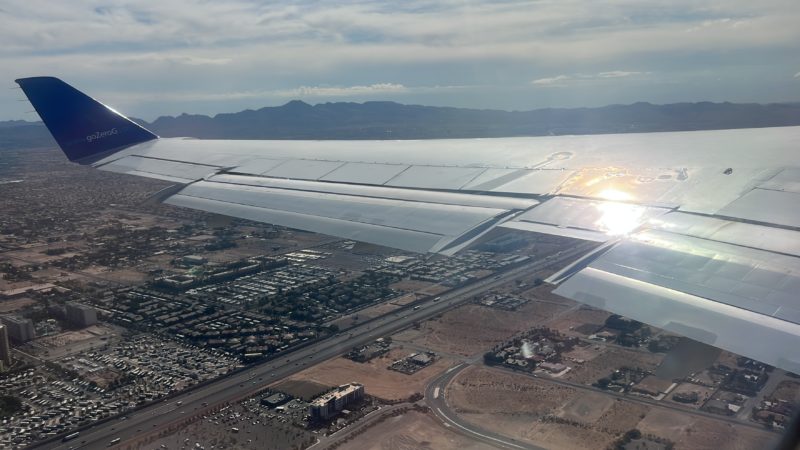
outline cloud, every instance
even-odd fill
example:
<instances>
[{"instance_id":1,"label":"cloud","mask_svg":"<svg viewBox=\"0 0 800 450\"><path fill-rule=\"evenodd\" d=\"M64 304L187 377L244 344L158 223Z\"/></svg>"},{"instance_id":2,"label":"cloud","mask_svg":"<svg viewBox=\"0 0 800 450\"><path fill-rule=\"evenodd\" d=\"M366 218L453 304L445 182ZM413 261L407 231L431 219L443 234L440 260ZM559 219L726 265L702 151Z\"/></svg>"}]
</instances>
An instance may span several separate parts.
<instances>
[{"instance_id":1,"label":"cloud","mask_svg":"<svg viewBox=\"0 0 800 450\"><path fill-rule=\"evenodd\" d=\"M542 87L573 86L606 79L641 79L649 70L667 78L670 73L695 73L712 79L734 75L755 66L764 67L747 85L728 90L733 95L765 86L762 75L780 70L796 71L787 65L800 50L800 3L795 0L726 0L676 0L669 2L630 0L598 0L589 8L581 1L459 0L430 1L350 0L345 2L233 0L212 3L206 0L77 0L66 2L0 0L0 65L5 79L44 74L58 75L74 83L133 98L139 93L205 95L209 92L232 92L242 95L307 88L305 95L345 98L349 96L422 94L424 89L412 86L477 86L461 90L475 99L469 106L494 107L497 87L543 92ZM25 109L0 89L0 119ZM406 88L372 86L374 80L389 80ZM617 67L634 67L638 71L606 70ZM529 73L544 74L531 82Z\"/></svg>"},{"instance_id":2,"label":"cloud","mask_svg":"<svg viewBox=\"0 0 800 450\"><path fill-rule=\"evenodd\" d=\"M607 72L601 72L596 75L596 77L601 78L620 78L632 76L645 74L645 72L631 71L611 71Z\"/></svg>"},{"instance_id":3,"label":"cloud","mask_svg":"<svg viewBox=\"0 0 800 450\"><path fill-rule=\"evenodd\" d=\"M302 86L296 89L281 91L276 92L279 96L293 97L334 97L358 95L376 95L388 93L400 93L410 91L407 87L401 84L389 83L379 83L375 84L344 87L312 86Z\"/></svg>"},{"instance_id":4,"label":"cloud","mask_svg":"<svg viewBox=\"0 0 800 450\"><path fill-rule=\"evenodd\" d=\"M378 0L353 3L296 1L283 3L265 3L248 0L213 2L194 0L144 0L131 4L117 0L108 0L100 7L97 0L82 0L54 5L48 0L30 0L0 12L0 39L4 44L0 54L52 54L61 50L71 53L141 53L199 49L214 50L214 58L227 58L256 43L280 52L292 46L311 59L331 48L356 51L365 44L381 48L407 48L406 58L429 57L480 59L495 54L502 58L537 58L544 63L577 58L604 58L641 52L717 50L790 43L800 37L796 27L781 27L800 20L800 7L784 0L765 0L756 7L739 0L716 6L710 1L677 0L666 6L634 0L604 1L587 8L579 2L446 2L441 4L420 0L397 3ZM308 52L313 45L319 45L321 52ZM388 57L396 57L398 52L389 52Z\"/></svg>"},{"instance_id":5,"label":"cloud","mask_svg":"<svg viewBox=\"0 0 800 450\"><path fill-rule=\"evenodd\" d=\"M551 85L566 81L572 79L569 75L559 75L558 76L545 78L536 79L530 82L535 85Z\"/></svg>"},{"instance_id":6,"label":"cloud","mask_svg":"<svg viewBox=\"0 0 800 450\"><path fill-rule=\"evenodd\" d=\"M800 72L796 72L798 73L795 73L794 78L800 78Z\"/></svg>"},{"instance_id":7,"label":"cloud","mask_svg":"<svg viewBox=\"0 0 800 450\"><path fill-rule=\"evenodd\" d=\"M532 80L531 84L539 86L552 87L563 87L575 82L585 82L595 80L611 79L650 75L652 72L634 71L626 71L616 70L614 71L607 71L594 74L564 74L551 77L541 78Z\"/></svg>"}]
</instances>

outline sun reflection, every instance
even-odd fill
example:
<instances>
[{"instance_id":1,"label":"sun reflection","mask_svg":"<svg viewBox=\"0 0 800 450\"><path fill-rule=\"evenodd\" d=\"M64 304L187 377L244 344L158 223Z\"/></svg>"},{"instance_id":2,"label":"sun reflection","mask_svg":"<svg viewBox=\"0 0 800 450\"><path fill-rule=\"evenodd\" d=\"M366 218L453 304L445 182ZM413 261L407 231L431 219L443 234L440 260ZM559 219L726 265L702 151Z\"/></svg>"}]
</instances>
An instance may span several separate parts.
<instances>
[{"instance_id":1,"label":"sun reflection","mask_svg":"<svg viewBox=\"0 0 800 450\"><path fill-rule=\"evenodd\" d=\"M615 236L628 234L640 226L643 220L644 208L637 205L619 202L631 200L634 198L625 192L613 189L608 189L599 193L597 196L612 201L599 202L596 206L601 214L595 225L601 230L609 235Z\"/></svg>"},{"instance_id":2,"label":"sun reflection","mask_svg":"<svg viewBox=\"0 0 800 450\"><path fill-rule=\"evenodd\" d=\"M639 206L629 204L610 202L604 202L596 205L602 214L596 223L597 226L607 234L615 236L627 234L634 230L641 224L643 212L643 208Z\"/></svg>"},{"instance_id":3,"label":"sun reflection","mask_svg":"<svg viewBox=\"0 0 800 450\"><path fill-rule=\"evenodd\" d=\"M605 189L597 194L596 193L597 197L607 200L616 201L630 201L634 199L633 196L626 192L617 189L609 188L610 189Z\"/></svg>"}]
</instances>

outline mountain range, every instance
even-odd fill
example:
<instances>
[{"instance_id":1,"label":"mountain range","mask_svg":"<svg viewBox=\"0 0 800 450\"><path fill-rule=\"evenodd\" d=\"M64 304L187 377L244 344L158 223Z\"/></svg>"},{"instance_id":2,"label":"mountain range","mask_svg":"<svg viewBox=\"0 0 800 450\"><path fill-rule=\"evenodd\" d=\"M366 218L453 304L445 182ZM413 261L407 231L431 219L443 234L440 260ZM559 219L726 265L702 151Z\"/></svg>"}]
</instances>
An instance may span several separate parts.
<instances>
[{"instance_id":1,"label":"mountain range","mask_svg":"<svg viewBox=\"0 0 800 450\"><path fill-rule=\"evenodd\" d=\"M643 102L627 105L615 105L593 108L551 108L522 111L487 110L411 105L380 101L360 103L337 102L312 105L296 100L281 106L208 116L183 114L178 116L162 116L152 122L133 119L162 137L188 136L204 139L412 139L498 137L700 130L800 125L800 103L758 104L713 103L707 102L658 105ZM0 123L0 148L51 145L53 141L40 122L8 121Z\"/></svg>"}]
</instances>

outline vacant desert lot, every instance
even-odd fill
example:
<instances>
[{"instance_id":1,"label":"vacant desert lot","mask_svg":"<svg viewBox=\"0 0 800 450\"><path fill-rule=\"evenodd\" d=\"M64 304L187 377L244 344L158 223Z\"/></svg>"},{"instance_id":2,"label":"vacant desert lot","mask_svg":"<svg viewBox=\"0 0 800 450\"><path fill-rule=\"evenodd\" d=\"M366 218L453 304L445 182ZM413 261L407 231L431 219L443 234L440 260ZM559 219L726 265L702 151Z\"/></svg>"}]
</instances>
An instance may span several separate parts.
<instances>
[{"instance_id":1,"label":"vacant desert lot","mask_svg":"<svg viewBox=\"0 0 800 450\"><path fill-rule=\"evenodd\" d=\"M598 350L599 354L581 365L575 365L572 370L565 375L565 379L584 384L591 384L595 382L600 378L609 376L615 370L623 366L653 371L657 368L665 356L661 354L652 353L646 350L638 349L628 349L617 346L609 345L602 345L598 344Z\"/></svg>"},{"instance_id":2,"label":"vacant desert lot","mask_svg":"<svg viewBox=\"0 0 800 450\"><path fill-rule=\"evenodd\" d=\"M563 424L541 421L545 417L551 415L582 422L580 418L597 420L614 404L603 397L581 399L586 395L582 391L532 378L481 367L471 367L458 376L447 389L446 394L449 404L464 418L489 430L547 448L604 448L614 441L616 435L594 430L589 423L580 427L568 424Z\"/></svg>"},{"instance_id":3,"label":"vacant desert lot","mask_svg":"<svg viewBox=\"0 0 800 450\"><path fill-rule=\"evenodd\" d=\"M640 431L666 437L675 442L677 448L708 450L726 449L731 450L740 450L765 448L773 448L779 435L762 430L732 425L722 421L691 416L660 408L653 408L637 426Z\"/></svg>"},{"instance_id":4,"label":"vacant desert lot","mask_svg":"<svg viewBox=\"0 0 800 450\"><path fill-rule=\"evenodd\" d=\"M352 450L414 450L418 449L443 450L451 449L466 450L488 450L494 448L453 432L439 424L431 415L412 411L397 417L391 417L380 423L367 429L367 431L341 447Z\"/></svg>"},{"instance_id":5,"label":"vacant desert lot","mask_svg":"<svg viewBox=\"0 0 800 450\"><path fill-rule=\"evenodd\" d=\"M644 433L669 439L676 443L676 448L699 449L731 449L770 448L767 444L775 439L777 435L749 427L728 425L725 421L703 418L656 406L648 406L581 389L561 386L543 380L474 365L458 375L446 390L447 403L464 418L489 430L547 448L605 449L625 432L636 427ZM556 421L546 419L547 415L558 417Z\"/></svg>"},{"instance_id":6,"label":"vacant desert lot","mask_svg":"<svg viewBox=\"0 0 800 450\"><path fill-rule=\"evenodd\" d=\"M466 356L470 356L487 351L517 333L534 327L556 314L565 310L568 306L550 303L534 302L526 303L516 311L508 311L472 304L468 304L435 317L428 321L422 323L418 330L410 329L394 335L395 340L409 342L437 351Z\"/></svg>"},{"instance_id":7,"label":"vacant desert lot","mask_svg":"<svg viewBox=\"0 0 800 450\"><path fill-rule=\"evenodd\" d=\"M448 368L454 363L450 360L443 358L411 375L407 375L387 369L389 365L394 361L408 355L410 350L393 349L382 357L376 358L366 363L359 363L340 357L329 360L293 375L290 379L312 381L325 385L334 386L354 382L363 383L367 394L386 400L396 400L405 399L416 393L423 393L426 385L430 379Z\"/></svg>"}]
</instances>

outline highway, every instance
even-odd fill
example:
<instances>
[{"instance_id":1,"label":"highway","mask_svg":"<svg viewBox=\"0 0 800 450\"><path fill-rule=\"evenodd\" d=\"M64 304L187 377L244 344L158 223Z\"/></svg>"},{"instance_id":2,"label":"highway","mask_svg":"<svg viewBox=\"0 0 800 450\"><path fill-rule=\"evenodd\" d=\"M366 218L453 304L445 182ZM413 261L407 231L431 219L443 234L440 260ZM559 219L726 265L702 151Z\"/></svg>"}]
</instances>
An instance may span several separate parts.
<instances>
[{"instance_id":1,"label":"highway","mask_svg":"<svg viewBox=\"0 0 800 450\"><path fill-rule=\"evenodd\" d=\"M294 374L314 364L341 355L353 347L365 344L379 337L390 335L419 321L423 321L469 300L476 295L494 288L522 275L530 275L551 266L563 266L564 262L585 252L585 246L578 246L539 261L530 262L442 294L437 299L427 299L363 323L331 337L291 352L272 360L199 387L173 398L156 403L130 413L124 418L117 418L82 430L77 438L67 442L53 441L32 446L32 448L53 449L94 449L107 448L112 440L120 437L121 445L150 433L157 433L172 424L178 423L215 406L247 397L262 389L267 385Z\"/></svg>"}]
</instances>

